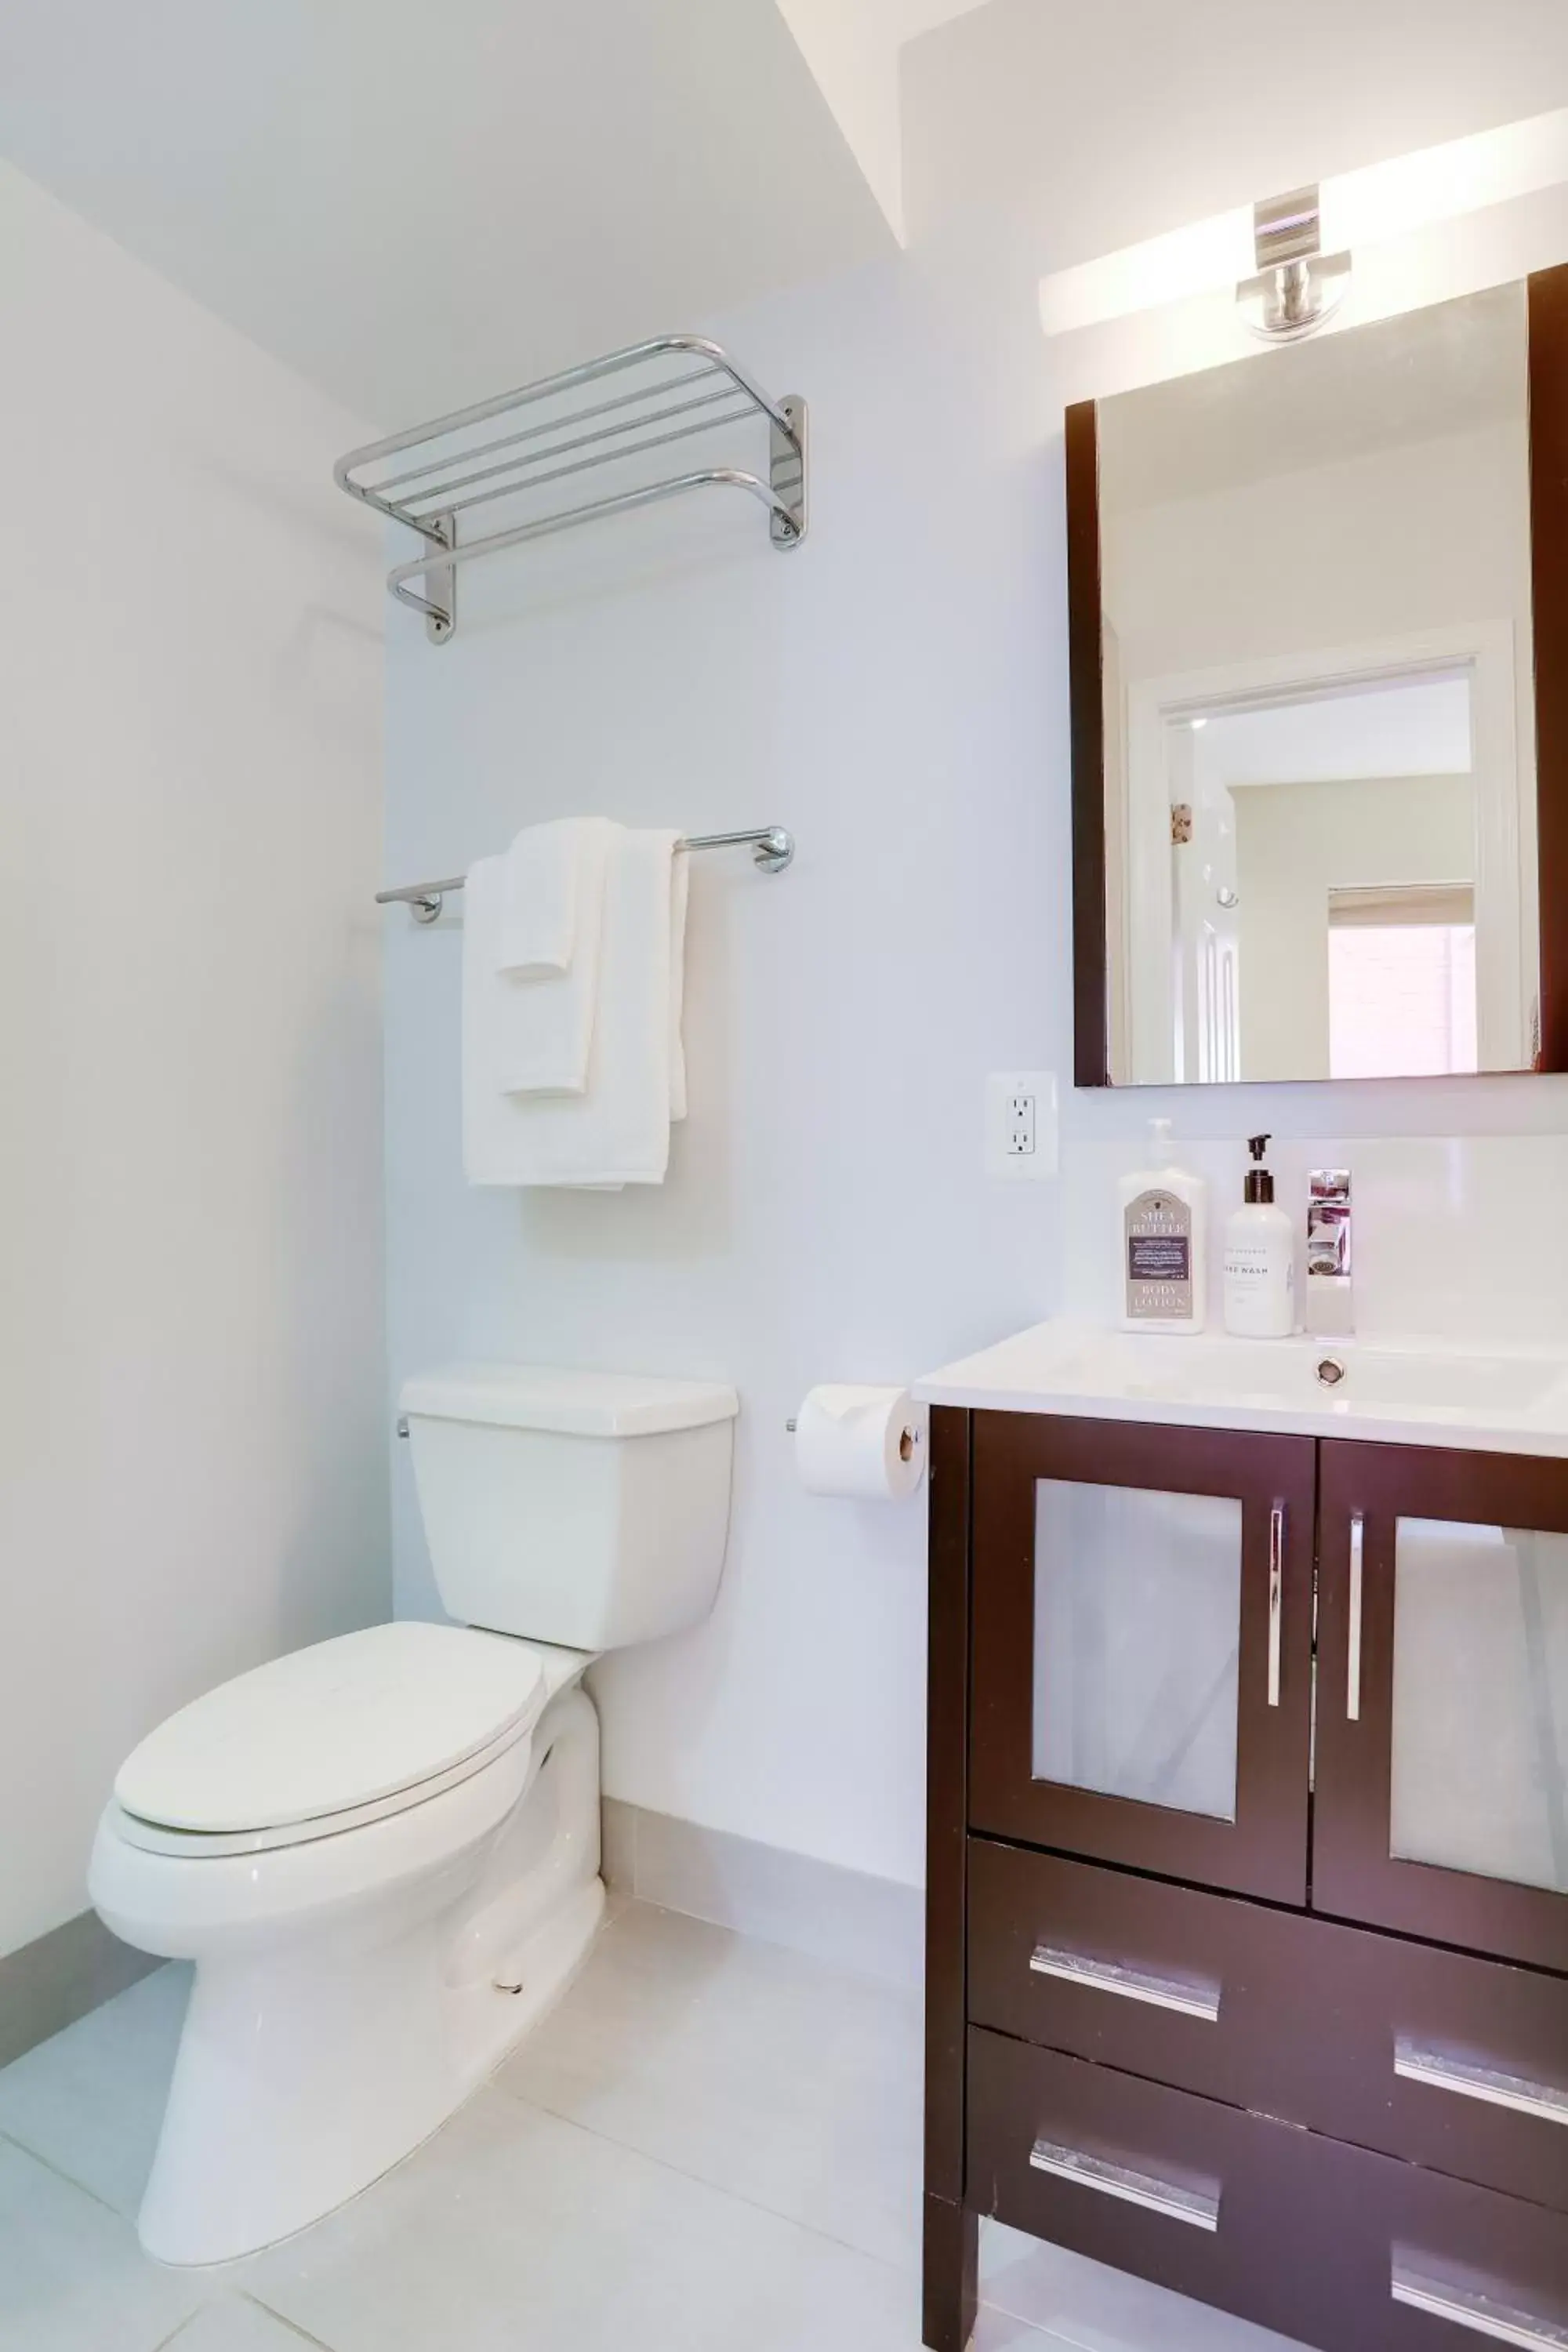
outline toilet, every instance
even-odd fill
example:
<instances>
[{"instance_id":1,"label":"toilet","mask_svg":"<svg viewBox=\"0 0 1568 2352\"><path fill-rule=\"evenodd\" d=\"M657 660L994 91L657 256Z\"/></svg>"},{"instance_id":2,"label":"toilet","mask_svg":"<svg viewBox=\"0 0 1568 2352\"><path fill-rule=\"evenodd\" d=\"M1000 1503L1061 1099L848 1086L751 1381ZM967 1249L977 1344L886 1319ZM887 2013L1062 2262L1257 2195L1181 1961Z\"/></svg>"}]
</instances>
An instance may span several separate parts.
<instances>
[{"instance_id":1,"label":"toilet","mask_svg":"<svg viewBox=\"0 0 1568 2352\"><path fill-rule=\"evenodd\" d=\"M149 2253L174 2264L210 2263L258 2250L316 2221L383 2173L432 2133L549 2007L587 1949L600 1918L598 1725L581 1676L597 1654L689 1627L711 1609L726 1551L735 1393L723 1384L473 1363L411 1379L400 1398L437 1587L454 1624L395 1622L324 1642L239 1675L182 1709L142 1741L121 1769L93 1845L89 1890L107 1926L136 1948L195 1962L193 1990L138 2231Z\"/></svg>"}]
</instances>

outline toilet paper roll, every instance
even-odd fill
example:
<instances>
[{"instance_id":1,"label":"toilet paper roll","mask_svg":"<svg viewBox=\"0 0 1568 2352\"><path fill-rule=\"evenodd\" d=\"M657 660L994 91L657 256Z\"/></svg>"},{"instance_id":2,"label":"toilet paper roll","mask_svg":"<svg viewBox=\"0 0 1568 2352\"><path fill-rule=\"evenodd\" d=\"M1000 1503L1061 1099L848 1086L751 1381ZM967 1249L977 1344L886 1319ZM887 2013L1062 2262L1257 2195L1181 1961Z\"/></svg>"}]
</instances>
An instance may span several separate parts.
<instances>
[{"instance_id":1,"label":"toilet paper roll","mask_svg":"<svg viewBox=\"0 0 1568 2352\"><path fill-rule=\"evenodd\" d=\"M811 1493L868 1499L903 1500L917 1491L924 1473L929 1431L929 1408L912 1401L907 1390L888 1386L837 1384L812 1388L798 1411L795 1428L796 1465L803 1484Z\"/></svg>"}]
</instances>

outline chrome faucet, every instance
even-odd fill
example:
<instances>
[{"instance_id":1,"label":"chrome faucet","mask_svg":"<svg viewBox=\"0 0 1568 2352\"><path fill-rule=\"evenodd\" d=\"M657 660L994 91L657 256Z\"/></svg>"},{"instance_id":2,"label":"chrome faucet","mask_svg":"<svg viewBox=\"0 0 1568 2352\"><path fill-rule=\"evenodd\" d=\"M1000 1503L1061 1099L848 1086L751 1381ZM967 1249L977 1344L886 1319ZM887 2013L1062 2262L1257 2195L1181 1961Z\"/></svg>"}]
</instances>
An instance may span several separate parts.
<instances>
[{"instance_id":1,"label":"chrome faucet","mask_svg":"<svg viewBox=\"0 0 1568 2352\"><path fill-rule=\"evenodd\" d=\"M1353 1298L1352 1272L1351 1172L1348 1169L1321 1169L1310 1171L1307 1231L1305 1326L1309 1334L1348 1337L1353 1332Z\"/></svg>"}]
</instances>

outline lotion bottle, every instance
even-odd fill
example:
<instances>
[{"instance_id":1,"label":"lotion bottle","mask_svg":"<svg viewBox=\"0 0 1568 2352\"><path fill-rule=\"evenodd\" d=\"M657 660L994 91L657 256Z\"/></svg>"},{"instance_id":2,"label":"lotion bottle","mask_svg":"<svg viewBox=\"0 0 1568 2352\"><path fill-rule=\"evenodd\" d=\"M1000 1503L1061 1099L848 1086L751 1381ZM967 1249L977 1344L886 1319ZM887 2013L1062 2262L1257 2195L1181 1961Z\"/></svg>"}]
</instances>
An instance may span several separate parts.
<instances>
[{"instance_id":1,"label":"lotion bottle","mask_svg":"<svg viewBox=\"0 0 1568 2352\"><path fill-rule=\"evenodd\" d=\"M1155 1118L1150 1121L1150 1166L1122 1178L1119 1188L1121 1232L1122 1327L1131 1330L1189 1334L1203 1330L1206 1312L1205 1265L1206 1187L1203 1179L1172 1163L1170 1120Z\"/></svg>"},{"instance_id":2,"label":"lotion bottle","mask_svg":"<svg viewBox=\"0 0 1568 2352\"><path fill-rule=\"evenodd\" d=\"M1295 1328L1295 1247L1290 1218L1275 1203L1272 1174L1263 1163L1268 1135L1249 1138L1248 1148L1253 1163L1246 1174L1244 1204L1233 1211L1226 1222L1223 1269L1224 1319L1227 1333L1250 1338L1287 1337Z\"/></svg>"}]
</instances>

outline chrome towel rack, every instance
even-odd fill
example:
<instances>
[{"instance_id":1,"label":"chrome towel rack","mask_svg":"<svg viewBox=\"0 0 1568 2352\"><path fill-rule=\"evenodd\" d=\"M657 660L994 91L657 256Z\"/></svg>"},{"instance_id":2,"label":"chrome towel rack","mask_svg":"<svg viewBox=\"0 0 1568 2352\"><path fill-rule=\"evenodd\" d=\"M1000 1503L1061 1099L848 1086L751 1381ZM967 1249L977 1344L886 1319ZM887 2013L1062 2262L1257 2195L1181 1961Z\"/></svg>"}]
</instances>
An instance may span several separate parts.
<instances>
[{"instance_id":1,"label":"chrome towel rack","mask_svg":"<svg viewBox=\"0 0 1568 2352\"><path fill-rule=\"evenodd\" d=\"M448 643L457 625L456 572L459 565L584 523L711 487L741 489L766 509L771 544L782 552L798 546L806 532L807 409L797 394L773 401L717 342L689 333L653 338L355 449L336 462L333 478L346 493L424 538L424 551L388 572L392 595L425 615L431 642ZM520 510L515 522L459 542L459 518L486 504L526 500L552 483L626 464L676 442L755 420L767 425L767 475L726 463L653 478L619 477L618 486L586 502ZM627 378L626 389L585 404L577 396L588 387L618 376ZM521 412L537 410L534 420L491 438L479 429Z\"/></svg>"},{"instance_id":2,"label":"chrome towel rack","mask_svg":"<svg viewBox=\"0 0 1568 2352\"><path fill-rule=\"evenodd\" d=\"M736 846L752 846L755 866L767 873L782 873L792 862L796 845L793 835L784 827L773 826L702 835L682 836L673 845L678 852L694 852ZM465 877L458 876L391 888L374 894L377 905L407 903L416 921L428 926L439 919L445 897L465 887Z\"/></svg>"}]
</instances>

